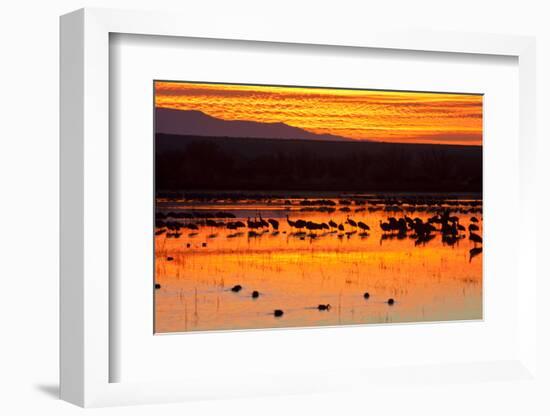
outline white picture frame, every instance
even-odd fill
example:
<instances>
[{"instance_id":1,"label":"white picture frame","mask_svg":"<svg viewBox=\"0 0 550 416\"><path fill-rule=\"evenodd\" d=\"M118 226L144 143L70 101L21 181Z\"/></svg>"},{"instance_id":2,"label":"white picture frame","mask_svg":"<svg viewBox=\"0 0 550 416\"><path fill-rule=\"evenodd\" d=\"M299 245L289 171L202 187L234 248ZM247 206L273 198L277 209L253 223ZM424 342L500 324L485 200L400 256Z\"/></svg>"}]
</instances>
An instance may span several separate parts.
<instances>
[{"instance_id":1,"label":"white picture frame","mask_svg":"<svg viewBox=\"0 0 550 416\"><path fill-rule=\"evenodd\" d=\"M286 44L329 45L338 47L375 48L453 53L516 56L519 62L520 212L526 214L536 200L534 185L535 165L535 43L534 38L502 35L384 31L353 28L343 32L329 34L321 27L312 26L308 31L290 28L282 31L278 25L243 21L238 24L221 19L210 26L176 14L94 9L83 9L61 17L61 363L61 398L82 407L192 400L198 398L252 396L276 392L281 393L322 392L343 388L340 382L316 382L318 374L293 374L285 369L272 381L213 385L209 380L139 383L111 382L109 368L115 357L110 349L109 281L110 173L112 161L109 154L109 36L115 33L142 35L275 42ZM458 367L450 363L419 370L424 378L433 377L434 372L447 372L449 377L464 380L478 381L476 374L490 368L519 380L536 376L536 321L535 216L521 215L518 234L518 269L523 273L517 295L519 328L517 356L501 363L487 362L464 364ZM346 377L359 385L373 383L384 378L387 368L367 374L343 369L335 379Z\"/></svg>"}]
</instances>

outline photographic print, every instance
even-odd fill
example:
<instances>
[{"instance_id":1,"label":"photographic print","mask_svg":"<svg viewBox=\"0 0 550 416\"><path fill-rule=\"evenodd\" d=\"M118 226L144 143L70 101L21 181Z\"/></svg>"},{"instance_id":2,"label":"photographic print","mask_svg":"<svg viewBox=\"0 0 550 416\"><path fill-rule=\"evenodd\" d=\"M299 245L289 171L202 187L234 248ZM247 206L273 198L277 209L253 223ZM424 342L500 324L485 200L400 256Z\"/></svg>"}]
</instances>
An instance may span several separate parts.
<instances>
[{"instance_id":1,"label":"photographic print","mask_svg":"<svg viewBox=\"0 0 550 416\"><path fill-rule=\"evenodd\" d=\"M155 208L154 271L155 333L306 327L482 319L482 250L483 244L482 175L483 95L471 94L169 81L154 81Z\"/></svg>"}]
</instances>

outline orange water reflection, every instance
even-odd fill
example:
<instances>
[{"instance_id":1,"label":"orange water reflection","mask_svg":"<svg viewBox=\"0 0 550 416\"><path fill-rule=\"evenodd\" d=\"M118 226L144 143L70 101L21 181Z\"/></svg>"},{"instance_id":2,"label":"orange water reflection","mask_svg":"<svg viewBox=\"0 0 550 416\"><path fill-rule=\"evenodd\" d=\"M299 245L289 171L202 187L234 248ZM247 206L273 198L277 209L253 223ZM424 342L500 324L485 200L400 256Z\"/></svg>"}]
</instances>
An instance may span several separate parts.
<instances>
[{"instance_id":1,"label":"orange water reflection","mask_svg":"<svg viewBox=\"0 0 550 416\"><path fill-rule=\"evenodd\" d=\"M339 205L333 213L300 211L301 206L286 205L281 201L243 201L211 205L187 202L158 204L165 211L220 211L233 212L237 218L230 221L261 215L265 219L274 218L279 221L278 233L271 228L259 236L249 237L247 228L232 230L222 227L202 226L197 230L182 229L180 238L167 238L166 233L156 236L156 281L161 287L155 291L155 332L170 332L377 323L481 319L482 315L482 254L470 259L470 251L475 245L466 236L451 247L444 243L440 234L426 244L415 245L414 238L385 238L378 224L389 216L401 217L408 215L425 220L435 214L428 212L385 212L382 208L372 213L365 207L350 207L351 212L342 212ZM293 220L299 218L320 222L334 221L345 225L344 232L316 231L314 236L299 234L287 224L286 214ZM372 229L366 237L357 232L347 236L345 232L354 232L355 228L345 223L348 216L369 225ZM467 227L473 215L479 218L480 235L482 231L482 215L455 212L461 224ZM331 304L329 311L317 310L318 304ZM277 318L272 314L275 309L284 310L284 316ZM236 294L229 289L238 284L244 288ZM261 294L256 300L250 296L255 289ZM367 290L371 296L366 301L362 296ZM386 304L390 297L395 299L395 305Z\"/></svg>"}]
</instances>

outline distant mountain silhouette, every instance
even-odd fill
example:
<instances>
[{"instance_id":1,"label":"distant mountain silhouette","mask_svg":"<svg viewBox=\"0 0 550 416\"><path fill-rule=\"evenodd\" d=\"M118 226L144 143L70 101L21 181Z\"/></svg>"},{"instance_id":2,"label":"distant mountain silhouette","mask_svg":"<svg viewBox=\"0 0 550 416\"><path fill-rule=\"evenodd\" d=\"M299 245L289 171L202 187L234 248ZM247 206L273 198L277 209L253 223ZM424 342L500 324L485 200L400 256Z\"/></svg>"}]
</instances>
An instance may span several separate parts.
<instances>
[{"instance_id":1,"label":"distant mountain silhouette","mask_svg":"<svg viewBox=\"0 0 550 416\"><path fill-rule=\"evenodd\" d=\"M162 108L156 108L156 123L155 127L156 133L175 135L223 137L286 139L294 139L324 141L355 141L355 140L339 136L327 134L315 134L299 128L290 126L284 123L268 123L240 120L223 120L208 115L200 111L192 110L182 110Z\"/></svg>"}]
</instances>

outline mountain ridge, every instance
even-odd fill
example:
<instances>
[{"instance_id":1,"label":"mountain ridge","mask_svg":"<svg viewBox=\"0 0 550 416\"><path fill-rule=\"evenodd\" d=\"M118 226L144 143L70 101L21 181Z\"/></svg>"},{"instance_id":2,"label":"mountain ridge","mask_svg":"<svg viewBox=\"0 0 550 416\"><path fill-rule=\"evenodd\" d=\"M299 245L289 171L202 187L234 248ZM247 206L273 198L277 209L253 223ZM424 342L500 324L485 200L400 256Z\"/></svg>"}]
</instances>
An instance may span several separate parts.
<instances>
[{"instance_id":1,"label":"mountain ridge","mask_svg":"<svg viewBox=\"0 0 550 416\"><path fill-rule=\"evenodd\" d=\"M230 137L289 140L294 139L322 141L357 142L357 140L340 136L327 134L318 134L280 122L266 123L244 120L225 120L214 117L198 110L183 110L155 107L155 133L185 136L193 135L198 136L209 136Z\"/></svg>"}]
</instances>

